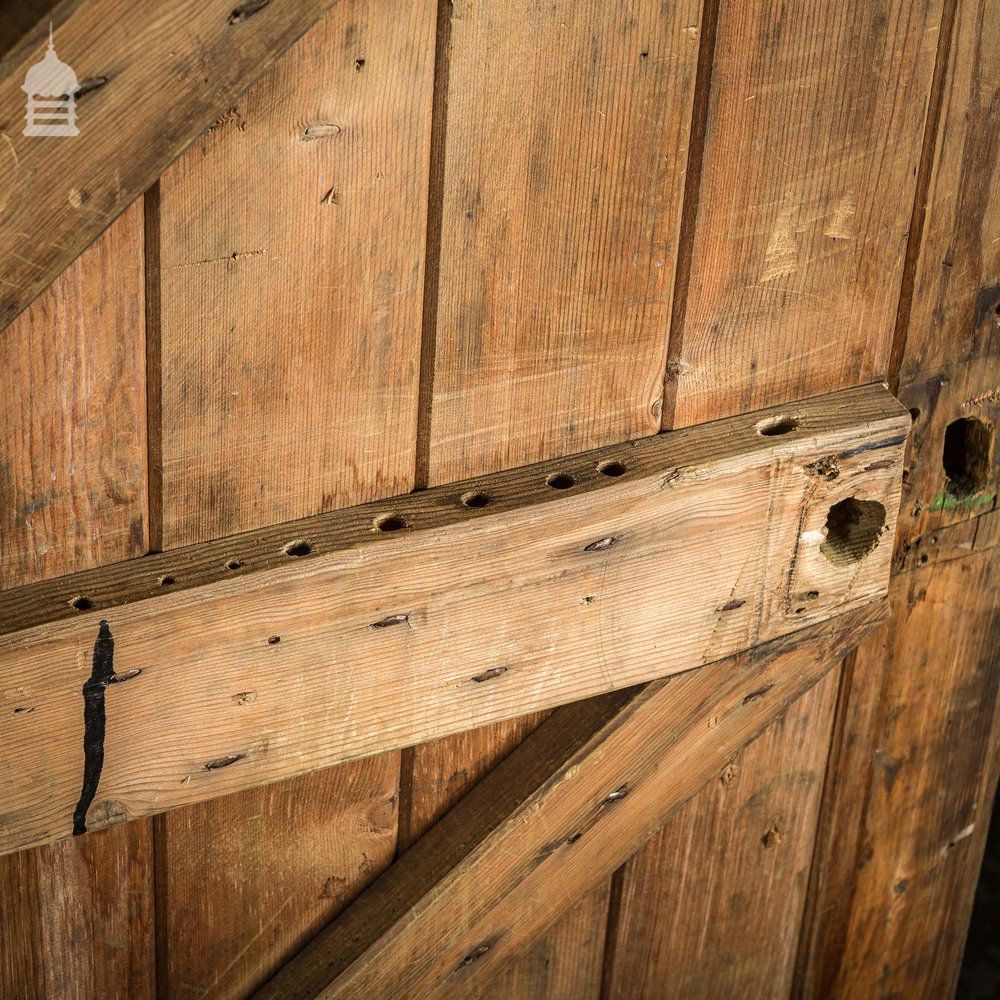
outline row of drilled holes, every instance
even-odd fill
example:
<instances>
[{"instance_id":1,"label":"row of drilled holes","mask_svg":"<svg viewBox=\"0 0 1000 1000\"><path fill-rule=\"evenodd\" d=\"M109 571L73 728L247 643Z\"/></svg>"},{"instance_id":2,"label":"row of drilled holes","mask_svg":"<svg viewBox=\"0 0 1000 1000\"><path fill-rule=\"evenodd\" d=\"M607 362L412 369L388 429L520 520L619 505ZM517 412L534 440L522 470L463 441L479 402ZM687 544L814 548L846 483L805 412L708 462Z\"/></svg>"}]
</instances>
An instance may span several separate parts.
<instances>
[{"instance_id":1,"label":"row of drilled holes","mask_svg":"<svg viewBox=\"0 0 1000 1000\"><path fill-rule=\"evenodd\" d=\"M409 527L408 522L398 514L389 514L378 517L374 522L374 530L385 533L398 531ZM468 508L479 509L492 505L495 498L487 493L474 491L463 494L460 499L461 503ZM302 557L308 555L312 550L310 543L303 539L297 539L285 545L281 551L286 555L292 557ZM553 489L560 490L568 489L576 485L576 479L571 475L564 473L556 473L546 478L546 485ZM597 471L604 476L615 478L624 475L627 469L623 463L613 460L601 462L597 467ZM93 609L93 601L82 595L73 599L70 604L75 610L86 611ZM231 559L225 563L225 569L231 571L238 570L244 566L243 560ZM171 586L177 582L176 576L164 575L157 580L160 586Z\"/></svg>"},{"instance_id":2,"label":"row of drilled holes","mask_svg":"<svg viewBox=\"0 0 1000 1000\"><path fill-rule=\"evenodd\" d=\"M787 415L781 415L760 421L755 426L756 433L761 436L776 436L786 434L797 429L799 425L795 418ZM409 527L408 522L398 514L389 514L376 518L373 529L380 532L394 532ZM464 506L474 509L484 508L494 503L494 497L484 492L473 491L463 494L460 499ZM555 490L566 490L576 485L575 477L567 473L555 473L546 478L546 485ZM627 468L625 464L616 460L607 460L598 464L597 471L604 476L615 478L625 475ZM289 557L302 557L311 553L311 546L306 540L300 539L289 543L281 550ZM70 602L72 607L82 611L89 610L94 606L86 596L79 596ZM233 571L245 565L241 560L231 559L225 565L225 569ZM160 586L170 586L177 582L175 576L165 575L158 580Z\"/></svg>"}]
</instances>

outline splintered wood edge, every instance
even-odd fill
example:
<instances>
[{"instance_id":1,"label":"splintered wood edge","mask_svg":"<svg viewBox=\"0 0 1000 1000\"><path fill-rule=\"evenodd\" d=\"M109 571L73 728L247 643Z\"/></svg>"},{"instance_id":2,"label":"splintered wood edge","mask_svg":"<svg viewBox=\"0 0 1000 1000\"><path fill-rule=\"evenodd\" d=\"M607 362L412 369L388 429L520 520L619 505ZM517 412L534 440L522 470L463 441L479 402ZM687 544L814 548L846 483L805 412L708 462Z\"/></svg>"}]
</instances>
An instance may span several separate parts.
<instances>
[{"instance_id":1,"label":"splintered wood edge","mask_svg":"<svg viewBox=\"0 0 1000 1000\"><path fill-rule=\"evenodd\" d=\"M766 459L807 450L817 436L853 431L852 446L838 458L902 443L910 425L910 413L879 383L674 431L631 442L344 509L151 555L0 592L0 636L72 618L82 612L100 611L239 578L252 588L263 574L293 562L305 563L335 552L390 542L413 532L431 530L614 487L618 484L656 476L679 477L687 470L745 455Z\"/></svg>"}]
</instances>

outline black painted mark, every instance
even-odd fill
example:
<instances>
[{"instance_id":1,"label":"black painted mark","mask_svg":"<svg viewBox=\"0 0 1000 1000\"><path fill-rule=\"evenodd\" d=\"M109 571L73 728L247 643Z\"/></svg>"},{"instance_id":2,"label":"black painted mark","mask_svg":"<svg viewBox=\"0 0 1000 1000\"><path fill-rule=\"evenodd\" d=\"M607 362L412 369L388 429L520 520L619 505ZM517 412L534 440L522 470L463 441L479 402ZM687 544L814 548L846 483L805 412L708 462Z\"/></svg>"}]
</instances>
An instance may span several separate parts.
<instances>
[{"instance_id":1,"label":"black painted mark","mask_svg":"<svg viewBox=\"0 0 1000 1000\"><path fill-rule=\"evenodd\" d=\"M114 651L114 641L107 621L102 619L94 646L91 677L84 683L82 690L84 701L84 773L81 795L74 812L73 836L86 833L87 812L96 794L103 766L106 721L105 704L105 690L108 685L130 679L138 675L138 670L131 671L119 678L115 673L113 661Z\"/></svg>"}]
</instances>

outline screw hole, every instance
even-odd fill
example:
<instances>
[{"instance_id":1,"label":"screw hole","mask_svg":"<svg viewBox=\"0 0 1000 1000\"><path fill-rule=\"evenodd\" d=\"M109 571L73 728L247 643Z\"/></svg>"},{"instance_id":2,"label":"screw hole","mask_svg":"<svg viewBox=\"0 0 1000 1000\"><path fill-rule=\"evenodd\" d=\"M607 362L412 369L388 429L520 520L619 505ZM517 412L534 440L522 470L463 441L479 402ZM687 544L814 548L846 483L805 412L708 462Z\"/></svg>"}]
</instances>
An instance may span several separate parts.
<instances>
[{"instance_id":1,"label":"screw hole","mask_svg":"<svg viewBox=\"0 0 1000 1000\"><path fill-rule=\"evenodd\" d=\"M759 422L756 426L756 432L762 436L777 436L789 433L797 429L799 425L798 420L791 416L785 415L780 415L775 417L767 418Z\"/></svg>"},{"instance_id":2,"label":"screw hole","mask_svg":"<svg viewBox=\"0 0 1000 1000\"><path fill-rule=\"evenodd\" d=\"M625 465L618 461L611 460L600 463L597 467L597 471L603 475L610 477L618 477L624 475L627 470Z\"/></svg>"},{"instance_id":3,"label":"screw hole","mask_svg":"<svg viewBox=\"0 0 1000 1000\"><path fill-rule=\"evenodd\" d=\"M284 554L294 557L301 557L307 555L311 552L311 546L307 541L299 539L291 542L284 546L283 550Z\"/></svg>"},{"instance_id":4,"label":"screw hole","mask_svg":"<svg viewBox=\"0 0 1000 1000\"><path fill-rule=\"evenodd\" d=\"M82 595L73 599L70 604L75 610L84 611L91 609L93 605L92 601L88 598Z\"/></svg>"},{"instance_id":5,"label":"screw hole","mask_svg":"<svg viewBox=\"0 0 1000 1000\"><path fill-rule=\"evenodd\" d=\"M560 473L551 475L546 479L546 483L550 488L560 490L568 489L575 485L575 478L567 474Z\"/></svg>"},{"instance_id":6,"label":"screw hole","mask_svg":"<svg viewBox=\"0 0 1000 1000\"><path fill-rule=\"evenodd\" d=\"M408 527L408 523L400 516L395 514L389 514L377 518L374 523L375 530L382 532L392 532L404 529Z\"/></svg>"},{"instance_id":7,"label":"screw hole","mask_svg":"<svg viewBox=\"0 0 1000 1000\"><path fill-rule=\"evenodd\" d=\"M169 575L165 575L159 578L158 582L160 586L168 586L172 585L176 582L175 577Z\"/></svg>"},{"instance_id":8,"label":"screw hole","mask_svg":"<svg viewBox=\"0 0 1000 1000\"><path fill-rule=\"evenodd\" d=\"M834 504L829 510L826 523L826 538L819 549L834 566L844 566L860 561L874 549L885 526L886 514L885 506L876 501L865 501L851 497Z\"/></svg>"},{"instance_id":9,"label":"screw hole","mask_svg":"<svg viewBox=\"0 0 1000 1000\"><path fill-rule=\"evenodd\" d=\"M986 421L971 417L954 420L946 428L942 461L947 478L947 492L957 499L971 496L983 489L989 481L990 461L992 446L992 428Z\"/></svg>"},{"instance_id":10,"label":"screw hole","mask_svg":"<svg viewBox=\"0 0 1000 1000\"><path fill-rule=\"evenodd\" d=\"M480 492L471 492L465 494L461 497L461 501L464 506L471 508L483 508L490 505L493 501L493 497L487 494Z\"/></svg>"},{"instance_id":11,"label":"screw hole","mask_svg":"<svg viewBox=\"0 0 1000 1000\"><path fill-rule=\"evenodd\" d=\"M242 561L234 559L226 562L225 569L230 570L236 570L240 568L244 565Z\"/></svg>"}]
</instances>

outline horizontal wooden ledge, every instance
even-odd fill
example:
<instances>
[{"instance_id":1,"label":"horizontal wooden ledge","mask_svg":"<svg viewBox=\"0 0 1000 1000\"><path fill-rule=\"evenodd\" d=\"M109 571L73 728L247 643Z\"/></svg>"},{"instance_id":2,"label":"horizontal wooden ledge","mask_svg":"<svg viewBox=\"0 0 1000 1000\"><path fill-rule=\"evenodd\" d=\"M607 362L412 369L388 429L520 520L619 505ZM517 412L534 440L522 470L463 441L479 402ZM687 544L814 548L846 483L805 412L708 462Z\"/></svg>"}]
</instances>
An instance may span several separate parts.
<instances>
[{"instance_id":1,"label":"horizontal wooden ledge","mask_svg":"<svg viewBox=\"0 0 1000 1000\"><path fill-rule=\"evenodd\" d=\"M137 560L0 594L0 851L9 851L631 685L715 661L866 603L886 591L909 413L878 385L736 418Z\"/></svg>"},{"instance_id":2,"label":"horizontal wooden ledge","mask_svg":"<svg viewBox=\"0 0 1000 1000\"><path fill-rule=\"evenodd\" d=\"M887 599L882 600L727 659L712 671L694 671L558 710L254 996L256 1000L314 1000L318 997L471 998L484 995L486 987L567 910L619 867L698 790L721 773L728 761L806 691L887 615Z\"/></svg>"}]
</instances>

